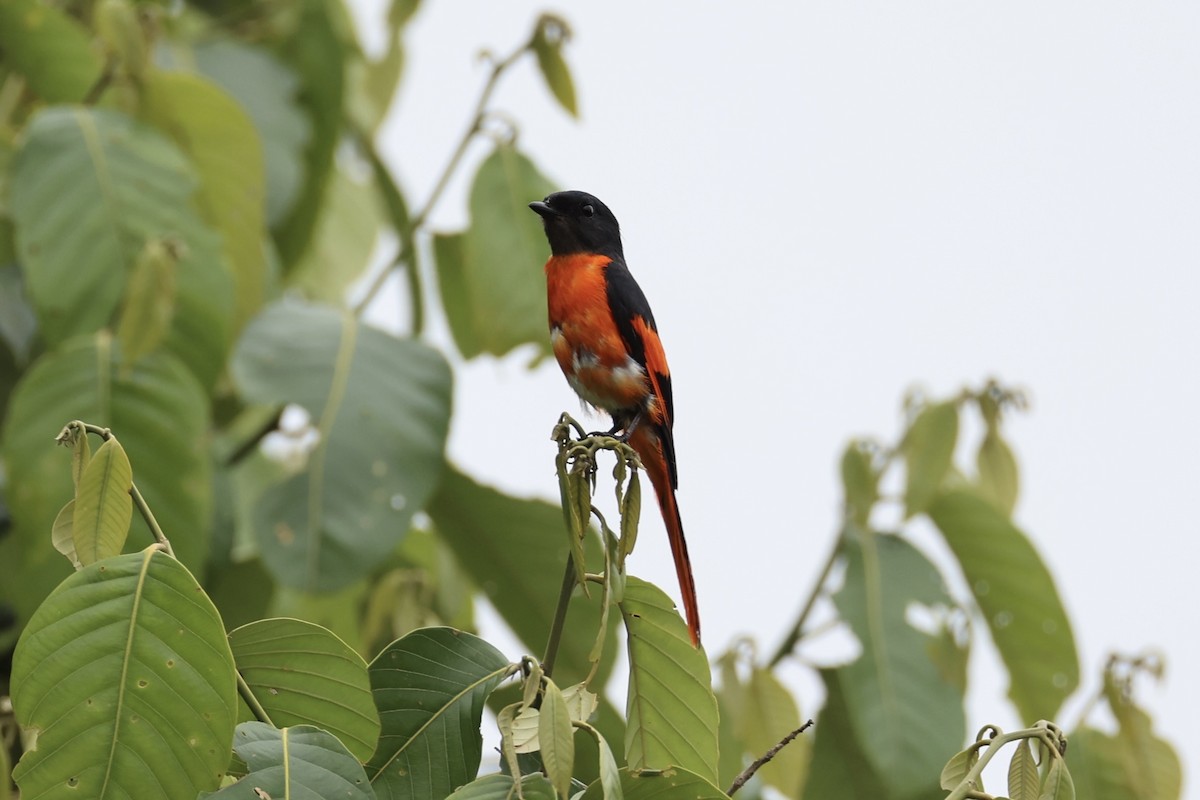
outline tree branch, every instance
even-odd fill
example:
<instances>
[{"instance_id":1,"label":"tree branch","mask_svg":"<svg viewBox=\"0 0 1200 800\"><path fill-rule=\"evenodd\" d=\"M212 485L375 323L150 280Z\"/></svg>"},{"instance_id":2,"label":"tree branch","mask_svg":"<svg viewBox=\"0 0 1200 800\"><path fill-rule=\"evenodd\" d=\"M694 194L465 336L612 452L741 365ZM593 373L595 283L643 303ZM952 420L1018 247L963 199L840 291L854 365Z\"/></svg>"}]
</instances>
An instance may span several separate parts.
<instances>
[{"instance_id":1,"label":"tree branch","mask_svg":"<svg viewBox=\"0 0 1200 800\"><path fill-rule=\"evenodd\" d=\"M746 782L750 780L759 769L771 760L786 746L802 733L814 725L813 720L809 719L799 728L788 734L762 756L753 762L737 776L726 791L727 795L731 796L741 788Z\"/></svg>"}]
</instances>

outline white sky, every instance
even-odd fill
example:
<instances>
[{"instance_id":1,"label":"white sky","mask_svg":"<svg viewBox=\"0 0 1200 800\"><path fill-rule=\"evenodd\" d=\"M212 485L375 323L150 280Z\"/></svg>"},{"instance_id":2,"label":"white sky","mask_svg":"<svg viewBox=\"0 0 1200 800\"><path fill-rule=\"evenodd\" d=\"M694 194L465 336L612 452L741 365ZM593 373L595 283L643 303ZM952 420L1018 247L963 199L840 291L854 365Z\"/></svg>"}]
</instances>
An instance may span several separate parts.
<instances>
[{"instance_id":1,"label":"white sky","mask_svg":"<svg viewBox=\"0 0 1200 800\"><path fill-rule=\"evenodd\" d=\"M1200 706L1200 647L1190 586L1200 550L1196 520L1200 229L1200 5L1184 2L991 2L657 3L612 1L560 6L576 31L569 52L584 118L574 123L555 107L531 62L511 72L494 103L521 124L521 143L553 180L601 196L622 222L627 259L654 309L673 370L681 504L695 566L709 654L746 632L772 650L815 577L838 519L837 457L851 435L896 436L903 392L915 384L944 395L993 375L1029 390L1034 406L1006 426L1021 464L1023 485L1017 516L1054 572L1075 627L1089 694L1108 651L1160 647L1169 662L1165 685L1140 684L1139 697L1189 765L1200 755L1188 722ZM417 206L427 195L462 129L485 75L473 56L481 46L505 53L527 35L540 3L428 1L409 30L409 71L382 144ZM555 496L549 430L560 411L579 408L553 363L529 375L526 352L501 362L483 358L460 371L450 452L471 474L520 495ZM967 728L991 722L1017 727L989 643L976 652ZM661 524L649 503L631 570L678 594ZM443 230L462 226L472 165L462 173L432 219ZM816 711L812 683L794 670L805 714Z\"/></svg>"}]
</instances>

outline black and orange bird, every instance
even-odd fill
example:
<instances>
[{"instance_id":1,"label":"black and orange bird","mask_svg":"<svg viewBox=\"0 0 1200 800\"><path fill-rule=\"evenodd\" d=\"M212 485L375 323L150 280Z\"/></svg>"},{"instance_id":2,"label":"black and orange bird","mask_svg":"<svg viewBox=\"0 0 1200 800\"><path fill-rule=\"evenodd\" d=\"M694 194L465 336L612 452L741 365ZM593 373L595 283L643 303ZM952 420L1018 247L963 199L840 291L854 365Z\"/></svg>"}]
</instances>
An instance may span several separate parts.
<instances>
[{"instance_id":1,"label":"black and orange bird","mask_svg":"<svg viewBox=\"0 0 1200 800\"><path fill-rule=\"evenodd\" d=\"M545 265L552 350L571 387L585 403L608 412L614 421L612 432L625 440L638 454L653 485L668 534L692 643L700 644L700 621L695 586L675 492L678 482L673 435L674 410L670 371L650 306L625 263L618 222L607 206L594 196L580 191L563 191L529 205L542 219L552 254Z\"/></svg>"}]
</instances>

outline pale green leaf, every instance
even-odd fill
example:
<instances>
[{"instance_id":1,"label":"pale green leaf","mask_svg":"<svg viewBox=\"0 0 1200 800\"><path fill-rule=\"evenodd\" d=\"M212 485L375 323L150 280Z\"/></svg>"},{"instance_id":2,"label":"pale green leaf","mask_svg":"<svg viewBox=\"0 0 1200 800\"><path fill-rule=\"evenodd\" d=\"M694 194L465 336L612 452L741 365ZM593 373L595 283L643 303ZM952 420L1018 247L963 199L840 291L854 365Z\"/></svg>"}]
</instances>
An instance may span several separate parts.
<instances>
[{"instance_id":1,"label":"pale green leaf","mask_svg":"<svg viewBox=\"0 0 1200 800\"><path fill-rule=\"evenodd\" d=\"M220 241L191 206L198 183L192 168L180 151L159 132L112 110L53 106L36 114L26 128L24 140L12 164L10 199L27 291L36 308L43 337L52 347L79 333L91 333L108 324L125 289L127 278L147 241L170 238L179 243L178 300L167 347L179 355L207 387L211 385L224 365L231 330L232 280L220 251Z\"/></svg>"},{"instance_id":2,"label":"pale green leaf","mask_svg":"<svg viewBox=\"0 0 1200 800\"><path fill-rule=\"evenodd\" d=\"M1011 515L1018 496L1019 486L1018 468L1013 453L996 428L988 428L976 456L979 489L982 496L988 499L1005 515Z\"/></svg>"},{"instance_id":3,"label":"pale green leaf","mask_svg":"<svg viewBox=\"0 0 1200 800\"><path fill-rule=\"evenodd\" d=\"M833 598L838 610L863 647L859 659L838 670L852 728L876 774L885 777L898 796L908 796L929 784L966 737L962 695L944 680L928 654L929 636L909 626L905 615L909 604L947 605L951 603L937 569L916 548L897 536L863 532L845 538L847 568L843 586Z\"/></svg>"},{"instance_id":4,"label":"pale green leaf","mask_svg":"<svg viewBox=\"0 0 1200 800\"><path fill-rule=\"evenodd\" d=\"M67 557L76 570L82 569L83 565L79 560L75 547L72 528L74 515L75 501L73 498L64 505L55 519L52 530L52 543L55 549Z\"/></svg>"},{"instance_id":5,"label":"pale green leaf","mask_svg":"<svg viewBox=\"0 0 1200 800\"><path fill-rule=\"evenodd\" d=\"M230 632L229 639L237 669L276 727L313 725L336 736L357 761L365 762L374 752L380 729L379 716L374 704L366 664L360 656L329 630L314 624L294 619L266 619L251 623Z\"/></svg>"},{"instance_id":6,"label":"pale green leaf","mask_svg":"<svg viewBox=\"0 0 1200 800\"><path fill-rule=\"evenodd\" d=\"M541 773L522 776L519 796L511 776L503 774L493 774L478 778L462 786L447 797L446 800L512 800L522 795L526 800L556 800L555 789Z\"/></svg>"},{"instance_id":7,"label":"pale green leaf","mask_svg":"<svg viewBox=\"0 0 1200 800\"><path fill-rule=\"evenodd\" d=\"M1064 760L1056 757L1052 761L1043 783L1039 800L1074 800L1076 796L1072 778Z\"/></svg>"},{"instance_id":8,"label":"pale green leaf","mask_svg":"<svg viewBox=\"0 0 1200 800\"><path fill-rule=\"evenodd\" d=\"M546 773L561 797L566 797L569 793L574 765L575 747L570 712L559 688L548 678L544 684L542 703L539 709L539 750Z\"/></svg>"},{"instance_id":9,"label":"pale green leaf","mask_svg":"<svg viewBox=\"0 0 1200 800\"><path fill-rule=\"evenodd\" d=\"M231 266L235 289L234 321L236 331L263 305L266 296L267 262L263 245L265 234L265 172L263 147L253 122L240 103L210 80L195 74L155 70L146 77L141 110L143 117L170 136L195 166L200 181L196 201L204 220L222 236L227 263Z\"/></svg>"},{"instance_id":10,"label":"pale green leaf","mask_svg":"<svg viewBox=\"0 0 1200 800\"><path fill-rule=\"evenodd\" d=\"M600 733L590 726L586 729L592 734L597 744L599 765L599 780L603 793L603 800L623 800L622 779L619 766L607 741Z\"/></svg>"},{"instance_id":11,"label":"pale green leaf","mask_svg":"<svg viewBox=\"0 0 1200 800\"><path fill-rule=\"evenodd\" d=\"M1137 800L1169 800L1180 796L1182 783L1180 760L1172 745L1154 733L1151 719L1145 711L1138 707L1128 697L1120 696L1119 700L1110 693L1109 703L1120 727L1114 741L1129 782L1134 789Z\"/></svg>"},{"instance_id":12,"label":"pale green leaf","mask_svg":"<svg viewBox=\"0 0 1200 800\"><path fill-rule=\"evenodd\" d=\"M90 442L90 434L75 426L73 435L74 441L72 445L72 478L77 492L82 476L92 457Z\"/></svg>"},{"instance_id":13,"label":"pale green leaf","mask_svg":"<svg viewBox=\"0 0 1200 800\"><path fill-rule=\"evenodd\" d=\"M96 563L68 577L31 619L14 653L11 692L17 720L36 740L13 772L24 797L195 797L199 791L215 789L228 762L236 713L235 671L218 613L189 572L178 561L153 548Z\"/></svg>"},{"instance_id":14,"label":"pale green leaf","mask_svg":"<svg viewBox=\"0 0 1200 800\"><path fill-rule=\"evenodd\" d=\"M956 753L943 768L940 778L940 786L943 790L950 791L954 790L965 780L978 758L978 749L973 747Z\"/></svg>"},{"instance_id":15,"label":"pale green leaf","mask_svg":"<svg viewBox=\"0 0 1200 800\"><path fill-rule=\"evenodd\" d=\"M1011 759L1008 772L1007 783L1010 800L1038 800L1041 783L1038 767L1033 756L1028 740L1023 740L1018 743Z\"/></svg>"},{"instance_id":16,"label":"pale green leaf","mask_svg":"<svg viewBox=\"0 0 1200 800\"><path fill-rule=\"evenodd\" d=\"M127 371L139 359L157 349L168 333L174 312L177 291L176 268L179 256L178 247L169 240L148 240L135 262L125 295L116 335L120 348L120 355Z\"/></svg>"},{"instance_id":17,"label":"pale green leaf","mask_svg":"<svg viewBox=\"0 0 1200 800\"><path fill-rule=\"evenodd\" d=\"M863 527L867 526L871 510L878 497L878 485L879 476L873 466L870 454L857 442L851 442L844 451L841 463L841 474L847 512L856 523Z\"/></svg>"},{"instance_id":18,"label":"pale green leaf","mask_svg":"<svg viewBox=\"0 0 1200 800\"><path fill-rule=\"evenodd\" d=\"M1141 779L1146 777L1128 769L1130 763L1124 749L1115 737L1092 728L1082 728L1071 733L1066 757L1078 795L1089 800L1177 800L1181 796L1179 784L1175 785L1173 794L1165 786L1162 794L1154 794Z\"/></svg>"},{"instance_id":19,"label":"pale green leaf","mask_svg":"<svg viewBox=\"0 0 1200 800\"><path fill-rule=\"evenodd\" d=\"M122 70L138 81L144 77L148 53L146 38L134 4L129 0L101 0L93 8L93 23L98 37L103 42L106 53L113 61L109 68L119 65Z\"/></svg>"},{"instance_id":20,"label":"pale green leaf","mask_svg":"<svg viewBox=\"0 0 1200 800\"><path fill-rule=\"evenodd\" d=\"M527 157L510 145L499 145L478 169L470 193L470 226L461 238L435 237L435 250L441 293L458 350L468 359L484 353L503 355L522 344L533 343L541 353L549 353L544 265L549 253L540 219L528 209L528 203L552 192L554 187Z\"/></svg>"},{"instance_id":21,"label":"pale green leaf","mask_svg":"<svg viewBox=\"0 0 1200 800\"><path fill-rule=\"evenodd\" d=\"M214 794L207 796L209 800L251 800L264 795L281 800L327 800L332 797L347 800L375 800L376 796L362 766L337 737L315 727L303 725L278 729L260 722L246 722L237 727L233 749L251 771L244 778Z\"/></svg>"},{"instance_id":22,"label":"pale green leaf","mask_svg":"<svg viewBox=\"0 0 1200 800\"><path fill-rule=\"evenodd\" d=\"M378 748L366 768L379 800L444 797L476 776L483 751L479 725L487 697L515 668L491 645L472 635L447 628L428 628L412 632L389 646L370 663L370 677L383 731Z\"/></svg>"},{"instance_id":23,"label":"pale green leaf","mask_svg":"<svg viewBox=\"0 0 1200 800\"><path fill-rule=\"evenodd\" d=\"M663 769L673 766L692 771L710 781L717 780L718 744L718 716L716 700L711 689L711 675L703 649L692 645L685 625L670 599L657 587L631 576L627 580L625 595L620 605L627 632L627 647L630 672L627 705L628 728L625 741L625 757L632 770Z\"/></svg>"},{"instance_id":24,"label":"pale green leaf","mask_svg":"<svg viewBox=\"0 0 1200 800\"><path fill-rule=\"evenodd\" d=\"M311 592L332 592L362 577L396 546L410 525L413 514L424 507L436 485L441 468L450 412L450 370L441 354L419 342L398 339L363 324L337 308L288 300L273 304L247 327L233 357L231 372L243 400L253 403L298 404L309 412L318 438L303 470L262 492L255 510L255 531L264 562L281 584Z\"/></svg>"},{"instance_id":25,"label":"pale green leaf","mask_svg":"<svg viewBox=\"0 0 1200 800\"><path fill-rule=\"evenodd\" d=\"M79 22L56 7L34 0L4 0L0 5L0 47L6 67L25 78L33 92L48 103L68 103L81 101L100 78L102 67L100 56L92 49L89 33Z\"/></svg>"},{"instance_id":26,"label":"pale green leaf","mask_svg":"<svg viewBox=\"0 0 1200 800\"><path fill-rule=\"evenodd\" d=\"M561 52L569 34L558 20L550 17L542 17L532 43L540 71L553 95L562 107L573 117L579 117L575 86L569 69Z\"/></svg>"},{"instance_id":27,"label":"pale green leaf","mask_svg":"<svg viewBox=\"0 0 1200 800\"><path fill-rule=\"evenodd\" d=\"M708 778L685 769L672 769L661 772L652 771L639 774L631 768L624 768L620 770L621 791L624 800L725 800L729 797L714 785ZM599 779L592 783L581 796L580 800L611 800L611 795L606 795L604 782Z\"/></svg>"},{"instance_id":28,"label":"pale green leaf","mask_svg":"<svg viewBox=\"0 0 1200 800\"><path fill-rule=\"evenodd\" d=\"M533 707L525 707L520 710L513 719L511 723L512 740L515 752L519 754L525 754L537 752L540 748L540 709Z\"/></svg>"},{"instance_id":29,"label":"pale green leaf","mask_svg":"<svg viewBox=\"0 0 1200 800\"><path fill-rule=\"evenodd\" d=\"M958 430L958 413L955 403L951 401L928 406L921 411L910 427L901 446L905 459L907 475L905 495L905 509L907 517L925 511L936 495L944 477L951 466Z\"/></svg>"},{"instance_id":30,"label":"pale green leaf","mask_svg":"<svg viewBox=\"0 0 1200 800\"><path fill-rule=\"evenodd\" d=\"M1051 575L1029 539L989 502L962 488L942 493L928 510L930 516L956 557L1011 677L1009 693L1023 720L1053 719L1066 697L1079 685L1079 665L1071 627Z\"/></svg>"},{"instance_id":31,"label":"pale green leaf","mask_svg":"<svg viewBox=\"0 0 1200 800\"><path fill-rule=\"evenodd\" d=\"M572 721L587 722L599 706L599 699L597 695L587 689L587 685L583 683L576 683L562 690L562 695Z\"/></svg>"},{"instance_id":32,"label":"pale green leaf","mask_svg":"<svg viewBox=\"0 0 1200 800\"><path fill-rule=\"evenodd\" d=\"M753 758L760 757L773 747L785 736L800 727L802 723L798 706L791 693L770 670L756 666L751 669L748 681L741 696L743 703L736 735L744 744L745 751ZM802 735L788 744L760 769L758 774L764 782L776 788L786 796L793 796L803 782L803 777L811 752L812 738Z\"/></svg>"},{"instance_id":33,"label":"pale green leaf","mask_svg":"<svg viewBox=\"0 0 1200 800\"><path fill-rule=\"evenodd\" d=\"M289 276L288 285L298 289L311 299L336 304L344 303L349 286L363 274L370 262L382 221L382 215L371 184L360 182L339 169L332 171L327 200L317 221L317 228L311 245Z\"/></svg>"},{"instance_id":34,"label":"pale green leaf","mask_svg":"<svg viewBox=\"0 0 1200 800\"><path fill-rule=\"evenodd\" d=\"M72 522L72 536L76 555L83 567L121 553L132 517L132 500L130 494L132 483L132 468L124 449L116 438L110 438L98 449L85 470L79 484Z\"/></svg>"}]
</instances>

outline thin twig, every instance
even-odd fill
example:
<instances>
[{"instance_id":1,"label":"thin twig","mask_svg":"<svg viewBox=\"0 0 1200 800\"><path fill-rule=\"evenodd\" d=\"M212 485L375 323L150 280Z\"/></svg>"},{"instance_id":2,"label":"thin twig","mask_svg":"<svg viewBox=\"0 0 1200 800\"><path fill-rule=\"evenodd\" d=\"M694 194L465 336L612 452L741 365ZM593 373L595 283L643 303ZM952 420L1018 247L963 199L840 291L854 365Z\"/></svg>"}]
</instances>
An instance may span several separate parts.
<instances>
[{"instance_id":1,"label":"thin twig","mask_svg":"<svg viewBox=\"0 0 1200 800\"><path fill-rule=\"evenodd\" d=\"M804 634L804 627L842 550L843 533L839 532L819 576L810 593L793 627L767 663L771 667L776 665L791 653Z\"/></svg>"},{"instance_id":2,"label":"thin twig","mask_svg":"<svg viewBox=\"0 0 1200 800\"><path fill-rule=\"evenodd\" d=\"M813 725L813 720L809 719L799 728L789 733L761 757L752 763L737 776L726 791L726 795L731 796L753 777L760 768L775 757L781 750L798 736Z\"/></svg>"},{"instance_id":3,"label":"thin twig","mask_svg":"<svg viewBox=\"0 0 1200 800\"><path fill-rule=\"evenodd\" d=\"M576 583L575 568L573 554L569 553L560 594L545 653L541 664L544 675L548 678L551 676L561 641L569 604Z\"/></svg>"},{"instance_id":4,"label":"thin twig","mask_svg":"<svg viewBox=\"0 0 1200 800\"><path fill-rule=\"evenodd\" d=\"M249 708L258 720L274 727L274 724L265 710L246 682L240 672L235 670L237 677L237 684L238 692Z\"/></svg>"}]
</instances>

